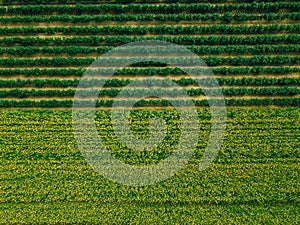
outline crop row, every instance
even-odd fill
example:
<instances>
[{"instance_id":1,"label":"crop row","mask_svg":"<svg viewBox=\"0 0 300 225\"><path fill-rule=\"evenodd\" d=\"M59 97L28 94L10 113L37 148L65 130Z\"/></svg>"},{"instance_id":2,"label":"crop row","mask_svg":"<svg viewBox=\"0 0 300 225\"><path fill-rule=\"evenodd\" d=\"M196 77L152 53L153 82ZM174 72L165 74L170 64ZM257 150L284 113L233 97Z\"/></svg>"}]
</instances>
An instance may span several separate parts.
<instances>
[{"instance_id":1,"label":"crop row","mask_svg":"<svg viewBox=\"0 0 300 225\"><path fill-rule=\"evenodd\" d=\"M82 0L78 1L72 0L2 0L3 5L4 4L38 4L79 4L77 3L84 4L97 4L100 2L96 0ZM151 0L146 2L150 3L174 3L179 2L181 1L175 0L165 0L161 1L157 0ZM118 3L123 3L121 4L128 3L143 3L143 1L139 0L118 0ZM221 0L204 0L201 2L221 3L226 3L229 1ZM253 0L234 0L230 2L242 3L253 2ZM196 3L199 1L197 0L185 0L182 2L189 3ZM266 2L275 2L279 0L277 0L269 0ZM102 1L101 3L111 2L108 0L106 1ZM256 2L266 1L264 0L256 0ZM291 0L286 0L289 1L293 1Z\"/></svg>"},{"instance_id":2,"label":"crop row","mask_svg":"<svg viewBox=\"0 0 300 225\"><path fill-rule=\"evenodd\" d=\"M300 98L265 98L261 99L254 98L250 99L225 99L226 106L244 106L265 105L289 106L300 106ZM39 101L25 100L15 101L17 100L0 100L0 107L59 107L66 107L68 108L73 106L73 100L43 100ZM168 106L170 105L168 101L160 100L141 100L135 103L136 106L154 105L163 106ZM96 104L97 107L104 106L111 106L115 102L112 100L99 100ZM195 105L200 106L207 106L208 104L207 100L194 100ZM82 101L82 106L90 106L94 103L90 101ZM130 100L124 100L120 103L126 105L130 104Z\"/></svg>"},{"instance_id":3,"label":"crop row","mask_svg":"<svg viewBox=\"0 0 300 225\"><path fill-rule=\"evenodd\" d=\"M300 40L300 36L296 34L284 35L272 35L268 34L266 35L262 35L240 36L236 35L204 36L192 36L188 35L172 36L166 36L162 35L156 36L129 36L125 35L107 36L93 36L83 37L85 36L77 37L59 37L53 38L27 37L19 38L21 37L0 38L0 45L21 45L25 46L42 45L75 45L95 46L102 45L116 45L125 44L130 42L148 40L158 40L170 42L178 44L195 45L240 45L250 44L254 45L265 44L299 44Z\"/></svg>"},{"instance_id":4,"label":"crop row","mask_svg":"<svg viewBox=\"0 0 300 225\"><path fill-rule=\"evenodd\" d=\"M218 46L184 46L188 49L197 54L219 54L223 53L230 54L262 54L289 53L300 53L300 45L294 44L295 45L289 44L285 45L255 45L251 46L243 45L238 46L234 45ZM114 48L110 46L92 47L76 46L56 47L31 47L15 46L17 47L0 48L0 55L5 54L15 55L22 56L29 56L37 54L49 54L53 55L62 54L74 55L81 54L103 54L113 49ZM154 53L162 50L159 48L154 46L150 48L144 48L140 46L135 49L129 50L135 53L152 52ZM169 52L176 51L170 49ZM165 52L167 53L167 49Z\"/></svg>"},{"instance_id":5,"label":"crop row","mask_svg":"<svg viewBox=\"0 0 300 225\"><path fill-rule=\"evenodd\" d=\"M234 163L241 162L265 162L272 159L279 160L290 159L284 162L296 163L299 153L294 149L297 149L297 132L299 129L295 123L299 109L295 108L265 109L236 109L228 108L227 111L228 118L227 123L228 132L233 132L224 141L227 150L221 152L215 163L225 167L224 162L232 169L227 163L234 161ZM5 135L4 143L11 143L3 147L2 160L13 160L11 159L21 160L36 159L36 156L44 159L42 160L53 160L62 157L71 157L74 159L80 159L80 155L76 151L68 152L58 155L51 151L44 154L45 150L36 152L35 156L29 151L25 151L28 146L17 146L24 149L24 151L16 151L10 146L19 142L29 136L36 135L40 136L49 135L56 137L48 140L54 140L58 146L52 146L53 150L59 152L64 149L71 143L60 137L65 130L64 137L72 139L72 123L71 110L53 111L27 110L29 111L16 110L11 111L1 111L1 127L2 135ZM148 121L154 115L161 117L172 130L180 130L180 125L178 119L178 114L175 109L168 109L158 110L154 112L149 109L132 110L131 114L133 121ZM109 144L117 145L120 142L115 135L108 135L114 132L111 126L110 116L110 110L100 110L95 113L97 126L102 127L100 135L105 139L109 139L113 136L113 140ZM204 129L209 131L210 115L209 108L202 109L198 109L199 118ZM287 140L294 140L288 145L283 145L281 151L274 152L272 147ZM201 136L199 140L207 140L209 132ZM201 158L201 150L197 148L195 156ZM32 141L43 142L43 139L37 138L32 138ZM132 129L138 128L140 124L132 123ZM259 151L249 148L251 144L255 148L259 147ZM8 176L3 182L11 181L11 177ZM246 146L242 149L236 149L235 146ZM10 174L13 170L9 170L2 173ZM12 134L19 135L18 140ZM51 146L51 143L47 142L44 144ZM37 131L46 131L50 131L47 133ZM254 133L257 129L261 132ZM61 145L56 142L61 140ZM232 172L233 177L237 174ZM11 121L6 119L11 117ZM48 128L46 130L45 130L45 124ZM250 164L248 168L253 168ZM260 140L257 144L256 139ZM117 148L116 151L122 151ZM39 168L36 172L40 172Z\"/></svg>"},{"instance_id":6,"label":"crop row","mask_svg":"<svg viewBox=\"0 0 300 225\"><path fill-rule=\"evenodd\" d=\"M233 21L238 22L247 21L264 20L268 21L281 20L293 20L295 21L300 20L300 16L299 13L271 13L259 14L237 13L236 14L228 12L224 14L217 13L207 14L135 14L95 15L90 16L88 15L79 16L77 15L68 15L38 16L28 16L18 17L20 16L12 17L0 17L0 23L33 23L31 22L40 23L65 22L68 23L86 23L91 22L114 21L122 22L127 21L178 21L194 21L192 20L201 21L217 21L217 20L228 23Z\"/></svg>"},{"instance_id":7,"label":"crop row","mask_svg":"<svg viewBox=\"0 0 300 225\"><path fill-rule=\"evenodd\" d=\"M72 127L72 113L71 109L61 110L1 110L1 161L4 169L1 173L1 184L0 193L2 197L1 224L14 223L49 223L124 224L124 220L136 224L158 224L162 223L177 224L212 224L219 220L226 224L293 224L298 220L299 208L299 196L297 191L299 160L299 127L297 127L299 108L295 107L265 108L233 108L227 107L228 119L226 123L226 137L223 141L223 146L214 162L209 169L200 174L197 169L210 132L210 113L208 109L199 109L201 128L198 142L201 147L196 148L193 157L183 169L164 183L143 187L122 186L108 181L93 171L83 158L77 146ZM101 128L101 135L106 136L105 141L111 137L110 110L97 110L97 128ZM179 123L175 112L164 109L154 113L169 124ZM120 151L117 145L121 142L114 139L108 147L115 153ZM132 111L132 115L143 121L144 117ZM153 114L149 109L145 110L146 119ZM167 140L166 150L170 150L171 141ZM52 102L42 102L42 107ZM132 124L132 129L140 128Z\"/></svg>"},{"instance_id":8,"label":"crop row","mask_svg":"<svg viewBox=\"0 0 300 225\"><path fill-rule=\"evenodd\" d=\"M300 56L282 56L258 56L244 57L240 56L234 57L220 57L216 56L202 57L202 60L209 66L227 65L238 66L270 65L291 64L296 64L300 63ZM93 58L75 58L71 57L65 58L56 57L54 58L43 58L31 59L26 58L22 59L8 58L4 58L0 59L0 65L4 67L19 66L86 66L91 64L96 60ZM171 64L184 64L189 66L200 66L199 60L192 57L164 57L163 59L166 63ZM122 57L118 58L114 58L110 57L101 59L101 63L111 67L120 65L125 64L129 62L127 58ZM166 66L165 63L157 63L160 61L159 57L148 57L146 63L144 58L143 62L132 64L132 66ZM137 63L141 57L131 57L130 59L135 60Z\"/></svg>"},{"instance_id":9,"label":"crop row","mask_svg":"<svg viewBox=\"0 0 300 225\"><path fill-rule=\"evenodd\" d=\"M211 68L211 71L216 74L226 75L245 74L247 75L252 74L260 74L265 73L276 74L280 74L295 73L300 72L300 67L273 67L255 66L253 67L236 67L238 68L229 67ZM32 76L65 76L82 76L87 70L82 68L72 69L45 69L35 68L33 69L0 69L0 76L4 76L23 75L27 77ZM161 76L174 75L182 75L183 71L178 68L153 68L126 68L116 71L115 75L128 75L139 76L144 75L148 76L157 75ZM107 69L107 73L111 70ZM97 74L97 71L94 73Z\"/></svg>"},{"instance_id":10,"label":"crop row","mask_svg":"<svg viewBox=\"0 0 300 225\"><path fill-rule=\"evenodd\" d=\"M151 33L152 34L193 34L218 33L241 34L253 34L257 33L261 34L266 33L291 32L296 33L300 32L300 24L284 25L274 24L272 25L210 25L200 26L196 25L176 26L165 25L149 26L104 26L98 27L97 25L91 26L78 26L64 27L60 26L54 27L33 27L29 26L25 27L5 28L0 28L0 35L12 35L16 34L20 35L37 34L46 34L50 35L59 33L60 34L68 35L75 34L80 35L115 34L119 34L123 35L127 34L134 34L143 35Z\"/></svg>"},{"instance_id":11,"label":"crop row","mask_svg":"<svg viewBox=\"0 0 300 225\"><path fill-rule=\"evenodd\" d=\"M273 88L267 87L269 88L222 88L222 91L225 96L255 95L270 96L289 96L296 95L300 93L300 89L296 88L286 87L277 87ZM33 89L29 90L19 89L12 89L10 90L0 90L0 97L14 97L21 98L42 96L45 97L54 97L52 96L61 97L72 97L76 94L76 90L72 89L64 90L37 90ZM95 95L95 93L99 93L99 97L100 96L116 97L122 89L111 88L113 89L104 89L99 91L99 92L95 89L91 90L78 90L77 92L78 96L83 97L90 97ZM181 96L181 92L179 89L161 88L156 88L152 90L152 95L157 96L163 95L166 96ZM137 97L142 96L149 91L142 88L135 88L133 89L127 89L123 90L123 94L126 94L127 98L133 97ZM193 88L185 90L189 96L195 96L204 95L203 89L198 88ZM210 89L209 93L214 96L219 93L219 89Z\"/></svg>"},{"instance_id":12,"label":"crop row","mask_svg":"<svg viewBox=\"0 0 300 225\"><path fill-rule=\"evenodd\" d=\"M63 88L68 87L77 87L79 83L79 79L68 80L52 79L33 79L35 80L28 79L24 80L19 79L15 80L0 80L0 88L6 88L25 87L32 86L40 88L45 87L59 87ZM269 78L265 77L261 78L244 77L240 79L230 78L216 78L220 85L240 85L244 86L251 85L265 85L263 86L272 85L300 85L300 77L296 78L291 78L287 77L281 78ZM106 87L121 87L129 84L134 80L126 79L122 79L112 78L114 79L107 80L105 84ZM193 85L197 84L195 80L190 78L182 78L180 79L171 81L182 86ZM85 79L84 82L89 86L96 83L99 79ZM206 84L212 81L207 78L198 79L202 82L200 83ZM148 86L150 85L141 80L141 85L145 84ZM160 80L162 84L166 80ZM135 83L139 81L136 79Z\"/></svg>"},{"instance_id":13,"label":"crop row","mask_svg":"<svg viewBox=\"0 0 300 225\"><path fill-rule=\"evenodd\" d=\"M119 13L163 13L167 14L190 13L203 13L226 12L231 12L235 10L242 12L277 12L281 10L290 11L298 11L300 8L300 2L291 2L279 1L281 2L269 3L255 3L257 2L238 4L234 4L230 3L224 4L197 3L181 4L176 3L174 4L125 4L127 5L119 4L84 5L80 4L72 5L31 5L0 7L0 13L3 15L30 15L53 14L73 14L77 15L88 14Z\"/></svg>"},{"instance_id":14,"label":"crop row","mask_svg":"<svg viewBox=\"0 0 300 225\"><path fill-rule=\"evenodd\" d=\"M296 162L297 154L292 148L297 145L297 136L295 132L298 130L294 123L297 119L292 117L293 112L295 116L297 109L290 109L291 113L281 113L277 111L271 113L271 115L266 115L266 109L260 109L259 111L264 113L254 113L250 111L248 116L245 109L233 112L228 108L230 119L227 124L228 132L235 131L224 142L229 145L226 151L221 152L216 163L243 162L246 160L251 160L251 162L265 162L266 158L279 160L288 159L289 162ZM66 149L65 145L70 145L71 141L66 141L61 145L56 142L61 141L68 137L72 129L61 129L64 125L71 126L70 115L72 110L65 110L63 113L59 112L37 111L30 110L25 112L23 111L14 110L14 114L10 112L1 114L2 123L1 124L2 135L5 135L5 142L10 144L3 147L2 159L7 160L35 160L38 158L45 160L55 160L65 157L76 159L80 159L80 155L77 151L67 152L63 151L60 155L48 150L53 149L58 152ZM177 110L160 110L152 112L148 109L143 110L132 110L132 119L135 121L148 121L149 117L155 115L160 117L165 121L169 131L168 135L178 133L175 137L173 136L162 144L155 152L162 152L169 149L170 145L174 139L178 138L180 126ZM97 118L96 124L101 128L100 136L107 146L114 147L114 154L123 153L123 159L132 154L128 148L120 149L120 142L115 135L111 126L109 110L99 110L95 115ZM48 140L55 140L57 146L50 147L51 143L46 142L47 152L32 148L38 152L24 151L16 151L11 145L16 144L17 146L19 141L27 139L33 135L39 135L38 139L34 138L29 144L31 145L33 141L43 142L44 134L56 137ZM199 117L203 130L209 131L210 115L208 109L199 109ZM295 141L280 151L274 153L272 146L288 139L289 140L295 136ZM266 140L264 144L259 142L263 151L259 151L246 148L257 138ZM205 132L199 139L205 142L200 146L204 146L208 138L209 132ZM201 149L195 149L195 156L201 158L202 154ZM236 146L241 146L244 144L245 148L238 151L234 150ZM139 128L141 124L132 124L133 131ZM44 130L47 123L49 133L38 132ZM8 176L3 182L11 181L11 177ZM147 155L152 158L154 152L148 152ZM285 130L284 134L279 135L281 128ZM12 132L20 137L10 137ZM252 132L254 130L260 130L258 135ZM18 146L25 150L28 146ZM25 116L33 116L29 119L24 119ZM245 132L253 134L245 136ZM140 131L148 130L143 127ZM3 172L9 174L11 170ZM6 119L11 118L13 123ZM251 118L254 115L258 119ZM159 159L164 158L161 154ZM263 157L257 155L262 153ZM39 168L36 172L41 172ZM293 131L294 135L290 135ZM66 132L62 134L63 130ZM21 134L18 130L22 131Z\"/></svg>"}]
</instances>

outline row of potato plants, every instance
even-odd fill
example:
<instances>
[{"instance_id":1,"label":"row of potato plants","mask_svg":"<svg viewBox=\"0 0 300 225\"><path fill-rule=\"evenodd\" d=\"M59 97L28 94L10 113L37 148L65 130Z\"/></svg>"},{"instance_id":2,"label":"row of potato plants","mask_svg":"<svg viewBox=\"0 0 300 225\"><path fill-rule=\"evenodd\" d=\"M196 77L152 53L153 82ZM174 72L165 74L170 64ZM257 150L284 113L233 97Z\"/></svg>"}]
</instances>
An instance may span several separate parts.
<instances>
[{"instance_id":1,"label":"row of potato plants","mask_svg":"<svg viewBox=\"0 0 300 225\"><path fill-rule=\"evenodd\" d=\"M81 0L77 1L73 0L3 0L2 3L5 4L25 4L23 3L30 4L67 4L65 3L72 4L79 4L77 3L84 4L96 4L100 3L96 0ZM156 0L150 0L147 2L154 3L175 3L179 1L177 0L162 0L164 1ZM123 3L121 4L128 3L142 3L142 1L140 0L118 0L118 3ZM224 0L203 0L202 2L222 3L226 3L226 1ZM253 2L253 0L235 0L232 2L242 3L246 3ZM199 1L197 0L184 0L183 3L196 3ZM275 2L278 0L268 0L268 2ZM103 3L109 3L110 1L108 0L106 1L101 2ZM262 0L256 0L256 2L260 2L264 0Z\"/></svg>"},{"instance_id":2,"label":"row of potato plants","mask_svg":"<svg viewBox=\"0 0 300 225\"><path fill-rule=\"evenodd\" d=\"M232 54L267 54L290 53L300 53L300 45L296 44L288 44L284 45L240 45L212 46L184 46L189 50L197 54L219 54L223 53ZM103 54L113 49L113 46L90 47L82 46L75 46L55 47L57 46L49 47L29 47L17 46L15 47L8 47L0 48L0 55L6 54L22 56L29 56L37 54L49 54L53 55L64 54L74 55L81 54ZM140 46L131 50L135 53L152 52L161 52L160 48L153 46L151 49ZM174 51L173 49L168 51Z\"/></svg>"},{"instance_id":3,"label":"row of potato plants","mask_svg":"<svg viewBox=\"0 0 300 225\"><path fill-rule=\"evenodd\" d=\"M245 99L241 98L225 99L226 106L255 106L253 105L260 106L268 105L285 106L300 106L300 98L289 97L291 98L283 97L285 98L257 98ZM73 106L73 100L42 100L38 101L30 100L0 100L0 107L4 108L11 107L44 107L51 108L64 107L69 108ZM164 106L170 106L170 103L166 100L141 100L137 102L133 100L136 106L147 106L151 105ZM115 102L113 100L98 100L96 103L96 107L102 107L100 106L109 107ZM94 101L84 100L80 102L83 107L88 107L94 105ZM208 106L207 100L194 100L195 105L200 106ZM121 100L120 104L124 104L125 106L131 104L129 100ZM183 101L183 105L185 100L175 100L173 101L178 101L179 105ZM221 101L215 99L216 103L217 104Z\"/></svg>"},{"instance_id":4,"label":"row of potato plants","mask_svg":"<svg viewBox=\"0 0 300 225\"><path fill-rule=\"evenodd\" d=\"M247 66L245 67L227 67L211 68L211 71L216 74L225 75L238 75L242 74L249 75L258 75L264 73L282 75L280 74L296 73L300 72L300 67L294 67L272 66L274 67L257 66L251 67ZM87 70L82 68L50 69L33 68L27 69L0 69L0 76L7 76L22 75L27 77L34 76L58 76L65 77L69 76L76 77L81 77ZM177 75L181 75L185 73L179 68L153 68L124 68L118 71L114 74L119 75L129 75L138 76L145 75L149 76L156 75L160 76ZM107 73L112 70L106 69ZM189 70L193 73L193 68ZM97 75L97 70L95 70L95 74ZM88 71L92 73L92 70ZM104 69L101 71L105 71Z\"/></svg>"},{"instance_id":5,"label":"row of potato plants","mask_svg":"<svg viewBox=\"0 0 300 225\"><path fill-rule=\"evenodd\" d=\"M256 88L222 88L222 93L226 96L256 95L269 96L267 95L276 96L289 96L296 95L300 93L300 89L292 87L278 87ZM76 94L76 90L72 89L64 90L42 90L30 89L32 90L24 89L13 89L9 90L0 90L0 98L11 97L21 98L32 97L54 97L52 96L61 97L72 97ZM122 89L112 88L110 89L104 89L99 91L96 89L87 90L85 89L81 89L77 90L78 96L85 98L86 97L90 97L95 95L96 92L99 96L103 96L116 97ZM153 89L151 93L155 96L163 95L165 96L182 97L181 90L168 87L169 88L157 88ZM148 91L143 88L135 88L131 89L127 89L123 90L123 94L126 94L127 98L143 96ZM204 91L199 88L190 88L185 90L189 96L195 96L204 95ZM209 93L214 96L219 94L219 89L209 89Z\"/></svg>"},{"instance_id":6,"label":"row of potato plants","mask_svg":"<svg viewBox=\"0 0 300 225\"><path fill-rule=\"evenodd\" d=\"M61 88L70 87L78 87L80 80L78 79L69 80L53 79L19 79L14 80L0 80L0 87L4 88L27 87L35 87L39 88L46 87L63 87ZM300 77L294 78L289 77L279 78L269 78L265 77L259 78L248 77L244 77L240 79L232 78L216 78L220 86L221 85L240 85L244 86L257 85L261 85L265 86L270 85L300 85ZM139 84L139 80L123 79L113 78L105 82L105 87L122 87L127 85L134 81L135 81L135 84ZM193 85L197 85L197 83L194 79L190 78L186 78L182 78L177 80L172 79L171 81L179 85L184 86ZM86 83L86 86L92 86L92 84L95 84L100 81L102 83L103 81L93 78L95 79L84 79L82 82ZM204 85L212 83L211 79L207 78L203 78L198 80ZM167 77L166 79L155 81L157 83L161 82L161 86L165 82L171 80ZM140 80L140 85L150 85L143 80Z\"/></svg>"},{"instance_id":7,"label":"row of potato plants","mask_svg":"<svg viewBox=\"0 0 300 225\"><path fill-rule=\"evenodd\" d=\"M269 2L265 3L263 2L259 3L255 2L249 3L230 3L222 4L200 3L178 4L180 3L162 4L145 4L147 3L139 4L138 3L132 4L112 4L90 5L77 4L75 5L29 5L31 4L16 6L4 6L0 7L0 13L3 15L36 15L47 14L45 15L54 14L71 14L80 15L85 14L89 15L92 14L115 13L152 13L150 14L157 13L173 14L184 13L204 13L227 12L231 12L236 10L242 12L260 12L258 13L276 12L284 10L287 11L296 11L300 9L300 3L296 1L292 2L280 1L278 2Z\"/></svg>"},{"instance_id":8,"label":"row of potato plants","mask_svg":"<svg viewBox=\"0 0 300 225\"><path fill-rule=\"evenodd\" d=\"M300 20L300 14L295 12L287 13L266 13L262 14L250 13L231 13L230 12L223 14L218 13L206 14L118 14L110 15L112 14L92 15L70 15L66 14L62 15L44 16L21 16L0 17L0 23L50 23L54 22L77 23L99 22L108 21L115 21L119 22L130 21L174 21L178 22L181 21L219 21L228 23L233 22L253 21L257 20L259 21L264 20L268 21L285 20L291 20L296 21Z\"/></svg>"},{"instance_id":9,"label":"row of potato plants","mask_svg":"<svg viewBox=\"0 0 300 225\"><path fill-rule=\"evenodd\" d=\"M114 46L127 43L136 41L153 40L158 40L170 42L178 44L189 45L243 45L247 44L251 45L268 44L299 44L300 40L300 36L296 34L292 34L274 35L266 34L264 35L249 35L244 36L234 35L204 36L179 35L181 36L170 35L144 36L130 36L126 35L106 36L85 36L63 37L49 37L45 38L35 37L5 37L0 39L0 45L14 45L31 46L38 45L42 46L49 45L60 45L64 46L71 45L99 46L100 45L108 46L110 45Z\"/></svg>"},{"instance_id":10,"label":"row of potato plants","mask_svg":"<svg viewBox=\"0 0 300 225\"><path fill-rule=\"evenodd\" d=\"M267 65L275 65L290 64L294 65L300 63L300 56L287 56L280 55L276 56L257 56L245 57L241 56L229 57L220 57L216 56L202 57L202 60L209 66L229 65L236 66L244 66ZM4 67L19 66L87 66L93 63L96 60L93 58L85 58L69 57L65 58L57 57L52 58L39 58L35 59L25 58L21 59L11 58L0 58L0 65ZM194 57L164 57L164 62L171 64L182 64L190 66L201 66L199 59L195 59ZM128 59L123 57L119 58L102 58L100 62L111 67L116 66L122 65L124 63L129 63ZM132 64L132 66L166 66L166 63L158 63L159 59L158 57L148 57L147 62L143 62ZM131 59L136 59L137 63L141 57L131 57Z\"/></svg>"},{"instance_id":11,"label":"row of potato plants","mask_svg":"<svg viewBox=\"0 0 300 225\"><path fill-rule=\"evenodd\" d=\"M50 35L59 33L65 35L71 35L73 34L82 35L113 34L119 34L123 35L128 34L136 34L141 35L150 34L182 34L225 33L234 34L273 33L283 32L287 33L291 32L296 33L300 32L300 24L294 24L288 25L284 24L260 25L226 25L222 24L220 25L206 25L202 26L196 25L186 25L184 26L180 25L175 26L171 25L141 26L120 26L122 25L114 26L102 26L98 27L97 25L89 26L71 26L65 27L61 26L51 27L35 27L29 26L23 27L7 28L0 28L0 35L19 35L42 34L46 34Z\"/></svg>"}]
</instances>

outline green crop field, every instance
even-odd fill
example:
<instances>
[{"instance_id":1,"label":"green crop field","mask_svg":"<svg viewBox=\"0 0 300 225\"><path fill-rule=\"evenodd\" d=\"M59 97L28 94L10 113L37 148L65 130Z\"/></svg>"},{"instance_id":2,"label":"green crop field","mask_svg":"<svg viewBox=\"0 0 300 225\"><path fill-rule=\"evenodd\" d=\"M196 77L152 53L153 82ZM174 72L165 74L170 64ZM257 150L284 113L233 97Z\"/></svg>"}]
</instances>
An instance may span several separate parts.
<instances>
[{"instance_id":1,"label":"green crop field","mask_svg":"<svg viewBox=\"0 0 300 225\"><path fill-rule=\"evenodd\" d=\"M291 0L282 1L222 0L153 0L149 1L131 0L0 0L0 217L0 224L189 224L300 224L300 15L300 2ZM166 41L182 46L203 59L218 82L220 89L216 88L210 78L203 76L197 81L181 69L154 59L144 62L138 62L117 70L111 78L107 80L95 101L91 100L94 92L79 87L83 105L95 104L96 108L94 117L98 136L110 154L119 161L135 167L140 167L157 164L171 156L179 144L182 131L181 117L168 101L154 96L137 100L147 92L146 88L154 82L153 93L174 96L174 103L181 104L185 100L178 95L178 90L166 87L169 82L182 86L197 108L200 130L193 130L193 121L189 121L191 128L190 133L199 135L193 155L181 169L164 181L144 186L131 186L114 182L98 173L88 162L80 149L75 133L72 108L78 88L89 67L97 58L121 45L136 41ZM125 104L136 103L130 114L130 128L137 139L146 139L151 136L149 128L151 119L159 117L164 121L167 129L166 135L159 145L150 151L138 151L127 146L118 139L118 131L114 130L111 119L111 108L124 87L134 82L139 88L129 88L127 98L118 101ZM217 95L221 89L226 106L226 127L222 145L212 163L203 172L198 169L211 135L212 109L204 91L197 85L199 81L210 87L210 93ZM169 48L170 55L163 58L167 62L188 62L190 72L200 71L195 60L186 56L175 57ZM159 45L147 49L140 46L132 48L134 53L163 51ZM101 60L113 66L127 62L125 51L124 57ZM85 80L86 87L93 87L99 80L94 78ZM113 70L108 66L101 70L108 74ZM123 171L124 179L130 175ZM189 145L189 140L184 140L185 145ZM163 135L158 128L156 134ZM217 97L211 102L219 102Z\"/></svg>"}]
</instances>

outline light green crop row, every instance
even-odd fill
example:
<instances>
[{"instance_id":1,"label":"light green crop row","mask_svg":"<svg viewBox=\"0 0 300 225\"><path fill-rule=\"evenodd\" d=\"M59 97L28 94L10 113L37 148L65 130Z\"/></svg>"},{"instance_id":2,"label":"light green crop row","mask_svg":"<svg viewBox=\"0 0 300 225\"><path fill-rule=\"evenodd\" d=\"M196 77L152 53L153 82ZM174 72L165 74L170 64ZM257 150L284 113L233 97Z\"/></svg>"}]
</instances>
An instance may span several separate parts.
<instances>
[{"instance_id":1,"label":"light green crop row","mask_svg":"<svg viewBox=\"0 0 300 225\"><path fill-rule=\"evenodd\" d=\"M259 224L294 223L297 219L297 211L299 211L299 163L300 157L298 143L300 133L299 124L299 108L289 108L269 109L227 109L227 128L223 144L217 158L206 171L199 172L198 165L205 147L209 132L210 112L206 109L199 109L201 127L199 143L194 155L188 164L174 176L163 182L152 186L138 187L123 186L112 182L96 173L84 160L77 146L73 133L71 111L29 110L4 110L0 112L0 171L0 209L0 222L52 222L109 223L121 221L135 221L141 223L141 220L160 224L168 222L179 223L183 221L193 223L215 223L226 222L230 224L240 223ZM123 151L123 156L118 149L119 144L115 137L110 139L112 130L109 117L109 111L99 111L96 115L96 122L101 139L113 149L112 153L121 159L133 162L134 158L140 155L133 151ZM149 111L133 112L133 131L146 131L147 120L154 115L160 116L166 120L171 132L178 132L178 118L174 111L158 111L153 114ZM149 159L155 159L155 150ZM165 146L173 140L165 141ZM251 217L248 213L255 213ZM130 217L138 214L136 218ZM174 140L179 136L174 135ZM142 116L146 116L143 121Z\"/></svg>"}]
</instances>

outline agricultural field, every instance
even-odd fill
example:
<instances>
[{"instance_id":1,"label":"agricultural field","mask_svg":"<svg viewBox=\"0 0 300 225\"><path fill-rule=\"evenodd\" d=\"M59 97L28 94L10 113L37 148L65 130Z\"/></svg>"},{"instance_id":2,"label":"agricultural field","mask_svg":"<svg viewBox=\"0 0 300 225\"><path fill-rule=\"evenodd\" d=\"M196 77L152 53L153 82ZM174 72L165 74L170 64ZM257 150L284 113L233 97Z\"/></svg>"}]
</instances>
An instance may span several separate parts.
<instances>
[{"instance_id":1,"label":"agricultural field","mask_svg":"<svg viewBox=\"0 0 300 225\"><path fill-rule=\"evenodd\" d=\"M0 0L0 224L34 224L38 223L103 224L300 224L300 143L300 2L291 0L284 1L220 0L203 1L191 0L153 0L149 1L127 0ZM211 80L204 76L199 78L204 86L208 86L213 96L221 90L226 108L226 129L221 147L216 157L206 170L199 172L199 165L210 137L212 114L205 92L198 86L198 82L178 67L153 60L134 63L115 71L113 76L106 81L95 102L90 97L94 95L87 89L81 91L81 101L96 106L95 115L97 134L112 156L124 163L138 167L155 164L169 157L178 145L184 124L180 123L180 116L167 100L154 97L136 100L147 92L147 88L154 82L153 93L162 94L170 93L178 104L183 102L177 91L165 87L171 82L183 88L197 108L200 130L191 132L200 133L192 158L174 176L152 185L140 186L125 185L109 180L93 169L79 149L78 141L74 135L73 104L79 85L90 66L97 58L119 46L132 42L149 40L171 42L184 47L201 58L214 75L220 89L216 89ZM164 120L167 130L165 138L153 151L135 151L120 141L111 122L111 108L124 87L134 82L141 86L134 89L120 102L126 104L136 101L135 106L130 115L132 133L141 140L149 137L149 126L152 119L157 116ZM186 62L190 72L199 71L194 59L183 56L177 58L170 54L163 58L168 62ZM109 59L105 63L115 65L127 62L125 53L124 57ZM87 87L94 87L98 80L93 78L86 82ZM143 53L146 49L134 47L133 53ZM163 51L160 47L152 47L149 52ZM107 74L114 70L108 66L103 71Z\"/></svg>"}]
</instances>

